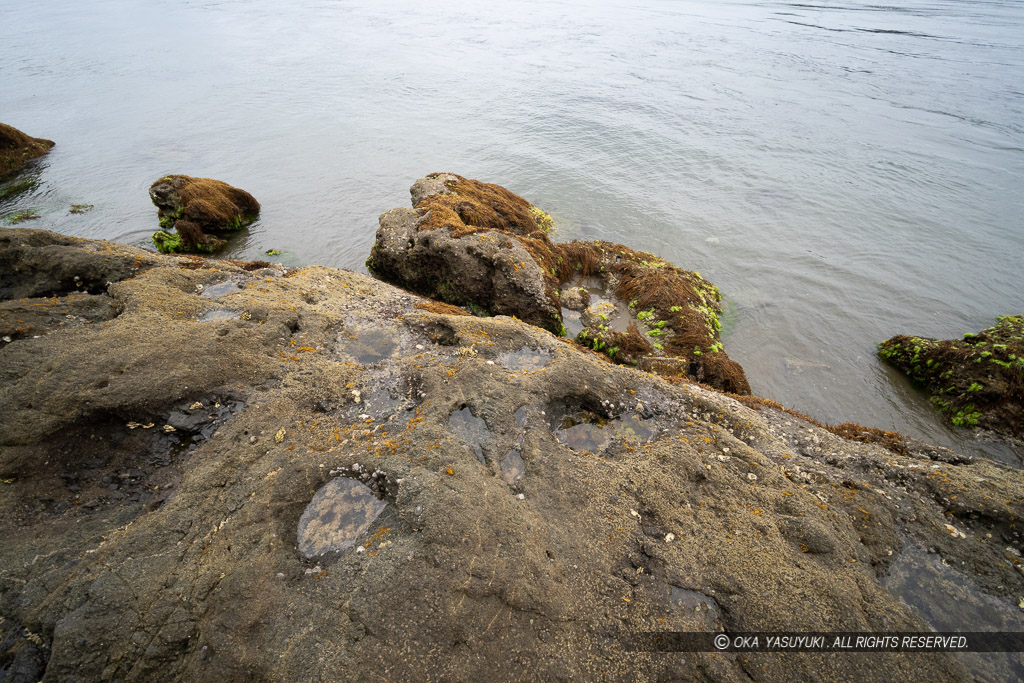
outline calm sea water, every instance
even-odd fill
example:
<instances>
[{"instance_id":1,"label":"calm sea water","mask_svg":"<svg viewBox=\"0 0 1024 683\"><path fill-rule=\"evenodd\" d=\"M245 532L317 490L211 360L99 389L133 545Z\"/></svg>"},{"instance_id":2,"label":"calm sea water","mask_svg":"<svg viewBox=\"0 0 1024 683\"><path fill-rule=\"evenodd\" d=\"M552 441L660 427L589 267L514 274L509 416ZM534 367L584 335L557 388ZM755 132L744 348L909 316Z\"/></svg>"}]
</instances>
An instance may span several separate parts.
<instances>
[{"instance_id":1,"label":"calm sea water","mask_svg":"<svg viewBox=\"0 0 1024 683\"><path fill-rule=\"evenodd\" d=\"M746 369L755 392L828 422L856 421L1020 464L1021 450L977 441L942 425L922 394L874 356L876 342L901 332L949 339L991 325L999 314L1024 312L1024 4L1018 1L760 2L675 0L506 2L378 0L112 0L91 2L0 0L0 120L59 143L40 168L38 188L0 208L0 214L36 207L43 217L28 225L146 246L157 222L146 188L163 174L180 173L218 178L247 189L263 203L262 219L230 248L233 257L255 258L268 248L282 249L289 260L364 270L379 212L408 203L408 185L427 172L446 170L508 186L556 216L559 239L606 239L654 252L717 283L728 298L725 347ZM88 215L67 215L71 203L94 204Z\"/></svg>"}]
</instances>

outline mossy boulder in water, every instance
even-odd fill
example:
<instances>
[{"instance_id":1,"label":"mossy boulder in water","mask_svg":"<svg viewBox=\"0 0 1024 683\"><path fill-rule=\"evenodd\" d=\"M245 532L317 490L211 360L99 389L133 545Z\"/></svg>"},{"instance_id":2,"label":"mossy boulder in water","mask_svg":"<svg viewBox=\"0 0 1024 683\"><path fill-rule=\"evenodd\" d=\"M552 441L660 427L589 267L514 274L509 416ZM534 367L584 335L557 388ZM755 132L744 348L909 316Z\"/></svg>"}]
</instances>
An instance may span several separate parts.
<instances>
[{"instance_id":1,"label":"mossy boulder in water","mask_svg":"<svg viewBox=\"0 0 1024 683\"><path fill-rule=\"evenodd\" d=\"M159 220L162 230L154 234L153 242L162 253L214 253L224 246L225 240L207 233L229 233L243 229L256 220L261 206L252 195L245 191L218 180L178 175L164 176L152 184L149 190L151 199L158 209Z\"/></svg>"},{"instance_id":2,"label":"mossy boulder in water","mask_svg":"<svg viewBox=\"0 0 1024 683\"><path fill-rule=\"evenodd\" d=\"M742 368L725 354L719 336L720 292L698 274L680 269L653 255L608 242L553 243L548 235L554 223L549 215L503 187L447 173L436 173L417 180L410 190L414 209L395 209L380 216L376 242L366 265L373 276L424 295L480 313L511 315L562 336L569 334L614 362L639 367L662 375L695 379L725 391L743 394L751 392ZM573 324L594 295L594 311L583 311L587 324Z\"/></svg>"},{"instance_id":3,"label":"mossy boulder in water","mask_svg":"<svg viewBox=\"0 0 1024 683\"><path fill-rule=\"evenodd\" d=\"M965 427L981 427L1018 437L1024 437L1024 316L1000 316L996 325L977 334L968 333L960 340L941 340L901 335L893 337L880 345L879 355L920 383L933 395L932 401L953 425Z\"/></svg>"},{"instance_id":4,"label":"mossy boulder in water","mask_svg":"<svg viewBox=\"0 0 1024 683\"><path fill-rule=\"evenodd\" d=\"M11 126L0 123L0 178L19 171L32 160L44 155L55 145L54 141L32 137Z\"/></svg>"}]
</instances>

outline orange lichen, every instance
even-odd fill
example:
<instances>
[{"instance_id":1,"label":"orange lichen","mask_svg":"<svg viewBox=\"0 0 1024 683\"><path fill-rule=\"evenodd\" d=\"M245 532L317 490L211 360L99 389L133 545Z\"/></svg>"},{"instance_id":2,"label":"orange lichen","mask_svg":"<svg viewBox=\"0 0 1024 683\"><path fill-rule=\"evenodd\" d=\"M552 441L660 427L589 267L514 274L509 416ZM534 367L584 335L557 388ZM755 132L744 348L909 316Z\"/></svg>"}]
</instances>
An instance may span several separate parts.
<instances>
[{"instance_id":1,"label":"orange lichen","mask_svg":"<svg viewBox=\"0 0 1024 683\"><path fill-rule=\"evenodd\" d=\"M441 302L431 301L419 301L413 304L415 309L424 310L434 313L448 315L471 316L471 314L464 310L455 306Z\"/></svg>"}]
</instances>

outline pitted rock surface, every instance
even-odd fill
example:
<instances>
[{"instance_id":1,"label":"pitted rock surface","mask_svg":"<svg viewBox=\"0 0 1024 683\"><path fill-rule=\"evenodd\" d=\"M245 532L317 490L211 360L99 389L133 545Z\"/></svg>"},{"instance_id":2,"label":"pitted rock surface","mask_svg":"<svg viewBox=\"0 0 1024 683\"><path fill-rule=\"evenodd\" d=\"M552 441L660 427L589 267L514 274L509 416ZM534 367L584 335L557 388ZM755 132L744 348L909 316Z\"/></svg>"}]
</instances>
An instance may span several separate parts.
<instances>
[{"instance_id":1,"label":"pitted rock surface","mask_svg":"<svg viewBox=\"0 0 1024 683\"><path fill-rule=\"evenodd\" d=\"M1020 558L1024 489L1019 471L909 441L904 454L843 439L783 410L618 366L520 320L440 314L421 298L353 272L317 267L263 272L229 295L240 316L206 323L194 319L212 304L197 288L248 274L230 262L162 257L104 242L73 241L40 231L3 230L1 243L80 249L83 262L141 258L139 271L106 287L118 315L15 340L0 349L0 668L12 680L313 680L317 679L546 680L862 680L1008 678L1006 664L989 656L981 669L952 655L891 653L800 654L651 652L629 647L658 631L927 631L929 610L901 599L901 582L885 580L899 559L930 551L935 584L912 597L945 600L941 585L958 585L957 600L1018 619L1024 584ZM338 472L362 472L389 504L353 546L308 559L296 541L302 513ZM369 320L380 320L410 352L365 365L337 350ZM618 424L599 453L561 443L550 420L555 409L591 424ZM231 396L240 407L195 441L180 438L186 411L208 412ZM484 461L450 427L450 415L464 407L487 424ZM514 370L495 361L501 354L521 350L551 357L547 364ZM46 263L37 259L36 283L45 290Z\"/></svg>"}]
</instances>

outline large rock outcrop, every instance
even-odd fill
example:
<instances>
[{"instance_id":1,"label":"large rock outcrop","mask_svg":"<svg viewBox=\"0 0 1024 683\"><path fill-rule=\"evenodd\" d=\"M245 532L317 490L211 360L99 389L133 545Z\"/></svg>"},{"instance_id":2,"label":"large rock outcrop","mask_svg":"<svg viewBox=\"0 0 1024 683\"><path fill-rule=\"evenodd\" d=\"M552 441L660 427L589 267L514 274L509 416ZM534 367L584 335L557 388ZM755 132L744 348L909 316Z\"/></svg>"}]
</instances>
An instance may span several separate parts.
<instances>
[{"instance_id":1,"label":"large rock outcrop","mask_svg":"<svg viewBox=\"0 0 1024 683\"><path fill-rule=\"evenodd\" d=\"M17 129L6 124L0 123L0 179L19 171L27 165L30 161L46 154L54 145L53 141L29 136Z\"/></svg>"},{"instance_id":2,"label":"large rock outcrop","mask_svg":"<svg viewBox=\"0 0 1024 683\"><path fill-rule=\"evenodd\" d=\"M508 317L476 318L354 273L326 268L244 270L229 262L159 256L142 250L27 230L3 230L0 251L15 248L36 267L30 292L60 293L65 275L46 286L46 250L82 250L77 262L95 272L112 262L134 263L137 270L88 295L110 297L106 317L47 325L0 348L0 671L11 681L132 679L195 680L427 679L432 680L779 680L1008 679L1014 660L891 653L802 654L653 652L653 631L886 631L1019 626L1021 524L1024 498L1021 472L904 439L900 453L844 439L765 402L745 401L608 363L536 327ZM37 298L4 303L22 308L65 305Z\"/></svg>"},{"instance_id":3,"label":"large rock outcrop","mask_svg":"<svg viewBox=\"0 0 1024 683\"><path fill-rule=\"evenodd\" d=\"M510 315L557 334L569 335L620 364L638 366L665 376L692 378L731 393L746 394L751 390L741 367L725 354L719 335L720 293L697 273L680 269L653 255L608 242L553 243L548 235L553 223L549 215L502 187L441 172L417 180L410 191L414 209L394 209L380 216L375 245L366 266L373 276L432 298L485 314Z\"/></svg>"},{"instance_id":4,"label":"large rock outcrop","mask_svg":"<svg viewBox=\"0 0 1024 683\"><path fill-rule=\"evenodd\" d=\"M968 333L960 340L942 340L902 335L895 336L879 345L879 355L901 370L932 394L932 402L953 425L960 427L977 427L1024 439L1024 315L999 317L996 325L977 334Z\"/></svg>"},{"instance_id":5,"label":"large rock outcrop","mask_svg":"<svg viewBox=\"0 0 1024 683\"><path fill-rule=\"evenodd\" d=\"M180 175L170 175L157 180L149 189L151 200L158 209L159 222L163 229L153 235L153 242L162 253L216 253L227 241L217 236L243 229L257 219L260 205L252 195L245 191L218 180Z\"/></svg>"}]
</instances>

